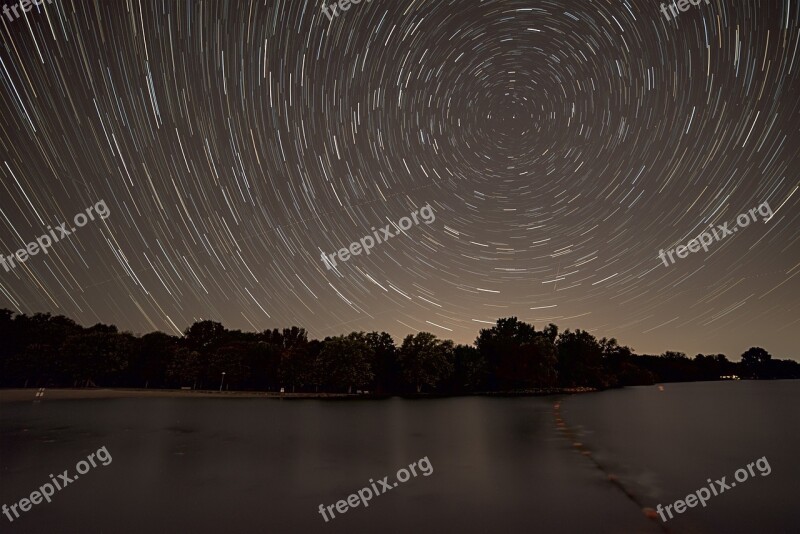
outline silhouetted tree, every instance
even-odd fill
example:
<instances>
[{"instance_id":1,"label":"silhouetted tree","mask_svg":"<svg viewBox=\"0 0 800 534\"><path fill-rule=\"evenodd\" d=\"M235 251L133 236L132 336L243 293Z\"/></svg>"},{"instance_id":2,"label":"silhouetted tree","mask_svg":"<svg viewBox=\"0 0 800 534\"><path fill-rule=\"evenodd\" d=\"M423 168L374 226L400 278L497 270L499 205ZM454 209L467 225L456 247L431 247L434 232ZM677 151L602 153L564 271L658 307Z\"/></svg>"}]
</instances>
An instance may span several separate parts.
<instances>
[{"instance_id":1,"label":"silhouetted tree","mask_svg":"<svg viewBox=\"0 0 800 534\"><path fill-rule=\"evenodd\" d=\"M365 339L370 348L371 352L373 356L372 367L374 374L373 391L379 394L384 394L399 390L401 373L398 359L397 350L392 337L386 332L372 332L367 334Z\"/></svg>"},{"instance_id":2,"label":"silhouetted tree","mask_svg":"<svg viewBox=\"0 0 800 534\"><path fill-rule=\"evenodd\" d=\"M138 340L133 335L126 333L114 333L106 329L90 329L83 333L71 336L66 339L60 350L64 370L74 381L74 385L84 386L93 385L115 386L122 382L122 372L126 370Z\"/></svg>"},{"instance_id":3,"label":"silhouetted tree","mask_svg":"<svg viewBox=\"0 0 800 534\"><path fill-rule=\"evenodd\" d=\"M692 381L698 379L698 373L693 361L688 358L684 353L668 351L659 356L651 356L647 355L639 356L637 360L640 364L655 374L658 381L663 382Z\"/></svg>"},{"instance_id":4,"label":"silhouetted tree","mask_svg":"<svg viewBox=\"0 0 800 534\"><path fill-rule=\"evenodd\" d=\"M320 371L325 378L325 382L330 386L336 389L346 389L350 394L354 387L361 388L367 387L374 377L371 367L372 356L371 351L363 333L352 333L347 336L340 336L325 339L319 358Z\"/></svg>"},{"instance_id":5,"label":"silhouetted tree","mask_svg":"<svg viewBox=\"0 0 800 534\"><path fill-rule=\"evenodd\" d=\"M204 365L201 354L197 351L191 350L185 347L181 347L175 351L172 360L167 371L167 378L170 384L177 387L190 387L197 390L198 385Z\"/></svg>"},{"instance_id":6,"label":"silhouetted tree","mask_svg":"<svg viewBox=\"0 0 800 534\"><path fill-rule=\"evenodd\" d=\"M568 329L560 334L557 341L558 355L558 374L560 383L564 386L571 387L585 385L601 388L609 385L603 369L603 348L594 336L585 331L579 329L573 332Z\"/></svg>"},{"instance_id":7,"label":"silhouetted tree","mask_svg":"<svg viewBox=\"0 0 800 534\"><path fill-rule=\"evenodd\" d=\"M174 358L178 347L178 341L175 337L159 332L153 332L142 336L138 343L138 347L131 360L128 370L128 384L137 387L162 387L166 385L166 372Z\"/></svg>"},{"instance_id":8,"label":"silhouetted tree","mask_svg":"<svg viewBox=\"0 0 800 534\"><path fill-rule=\"evenodd\" d=\"M494 327L481 330L475 344L480 353L486 361L489 377L489 385L491 389L499 390L520 389L540 387L549 387L555 384L557 376L555 366L557 362L555 348L552 341L558 330L554 325L549 325L546 332L536 332L534 326L519 320L515 317L499 319Z\"/></svg>"},{"instance_id":9,"label":"silhouetted tree","mask_svg":"<svg viewBox=\"0 0 800 534\"><path fill-rule=\"evenodd\" d=\"M641 367L632 349L626 346L619 346L615 338L608 339L603 338L599 342L602 350L603 366L606 381L610 387L618 387L640 385L652 385L656 379L655 375L648 370Z\"/></svg>"},{"instance_id":10,"label":"silhouetted tree","mask_svg":"<svg viewBox=\"0 0 800 534\"><path fill-rule=\"evenodd\" d=\"M315 362L309 358L307 332L303 329L295 326L290 328L284 328L281 332L276 329L264 331L259 338L268 345L269 349L267 353L267 373L270 378L269 383L275 387L288 387L294 392L298 386L313 383L313 374Z\"/></svg>"},{"instance_id":11,"label":"silhouetted tree","mask_svg":"<svg viewBox=\"0 0 800 534\"><path fill-rule=\"evenodd\" d=\"M800 365L797 361L789 360L770 359L766 364L766 372L767 378L776 379L800 379Z\"/></svg>"},{"instance_id":12,"label":"silhouetted tree","mask_svg":"<svg viewBox=\"0 0 800 534\"><path fill-rule=\"evenodd\" d=\"M302 388L307 385L315 385L317 376L316 362L309 349L308 343L297 343L282 351L279 373L281 383L290 386L293 393L297 387Z\"/></svg>"},{"instance_id":13,"label":"silhouetted tree","mask_svg":"<svg viewBox=\"0 0 800 534\"><path fill-rule=\"evenodd\" d=\"M226 331L221 323L207 320L196 322L187 329L184 334L184 340L187 346L190 350L203 351L209 353L217 348L222 341Z\"/></svg>"},{"instance_id":14,"label":"silhouetted tree","mask_svg":"<svg viewBox=\"0 0 800 534\"><path fill-rule=\"evenodd\" d=\"M453 370L453 342L449 340L445 341L440 340L433 334L426 332L421 332L415 335L408 335L404 340L399 351L399 362L402 374L406 383L414 387L417 393L420 393L423 386L435 388L438 383L449 378Z\"/></svg>"},{"instance_id":15,"label":"silhouetted tree","mask_svg":"<svg viewBox=\"0 0 800 534\"><path fill-rule=\"evenodd\" d=\"M731 366L725 355L721 354L713 355L709 355L697 354L694 359L695 369L695 374L698 380L719 380L721 376L734 374L731 370Z\"/></svg>"},{"instance_id":16,"label":"silhouetted tree","mask_svg":"<svg viewBox=\"0 0 800 534\"><path fill-rule=\"evenodd\" d=\"M550 340L551 343L555 344L558 337L558 328L555 324L551 323L546 327L544 328L543 333L546 338Z\"/></svg>"},{"instance_id":17,"label":"silhouetted tree","mask_svg":"<svg viewBox=\"0 0 800 534\"><path fill-rule=\"evenodd\" d=\"M486 363L480 352L476 347L460 344L455 347L454 354L453 390L457 392L465 391L471 392L487 388L487 377L488 373Z\"/></svg>"},{"instance_id":18,"label":"silhouetted tree","mask_svg":"<svg viewBox=\"0 0 800 534\"><path fill-rule=\"evenodd\" d=\"M751 347L741 355L741 363L746 371L748 377L755 378L767 378L768 368L768 364L772 357L766 350L760 347Z\"/></svg>"},{"instance_id":19,"label":"silhouetted tree","mask_svg":"<svg viewBox=\"0 0 800 534\"><path fill-rule=\"evenodd\" d=\"M236 342L231 342L223 345L215 350L211 355L208 362L206 377L206 382L210 387L218 382L227 389L237 389L247 380L250 375L247 359L248 347L246 343ZM225 373L224 382L222 376L223 372Z\"/></svg>"}]
</instances>

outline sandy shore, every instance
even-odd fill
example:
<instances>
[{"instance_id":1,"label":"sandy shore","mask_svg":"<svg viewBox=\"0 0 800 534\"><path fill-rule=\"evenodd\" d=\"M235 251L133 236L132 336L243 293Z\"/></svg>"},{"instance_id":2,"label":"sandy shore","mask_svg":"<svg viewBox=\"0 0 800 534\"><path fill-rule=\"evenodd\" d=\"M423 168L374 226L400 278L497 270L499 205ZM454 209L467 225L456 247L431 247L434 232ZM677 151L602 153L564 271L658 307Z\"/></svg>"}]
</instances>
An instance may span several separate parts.
<instances>
[{"instance_id":1,"label":"sandy shore","mask_svg":"<svg viewBox=\"0 0 800 534\"><path fill-rule=\"evenodd\" d=\"M67 400L90 399L133 398L256 398L279 399L371 399L378 398L371 395L335 393L287 393L252 391L177 390L171 389L147 389L87 388L83 389L44 388L44 394L37 397L40 388L29 388L25 389L0 389L0 403L15 402L28 402L36 400ZM499 392L484 392L474 393L475 396L545 396L593 392L598 390L591 388L577 387L579 388L554 388ZM422 394L408 397L411 398L439 398L443 396Z\"/></svg>"},{"instance_id":2,"label":"sandy shore","mask_svg":"<svg viewBox=\"0 0 800 534\"><path fill-rule=\"evenodd\" d=\"M42 400L106 399L115 398L180 398L189 397L193 398L204 397L227 398L265 398L282 399L325 398L352 398L363 397L363 395L334 394L320 393L290 393L232 391L188 390L152 389L107 389L103 388L91 389L72 389L44 388L44 396L36 397L39 388L28 388L26 389L0 389L0 403Z\"/></svg>"}]
</instances>

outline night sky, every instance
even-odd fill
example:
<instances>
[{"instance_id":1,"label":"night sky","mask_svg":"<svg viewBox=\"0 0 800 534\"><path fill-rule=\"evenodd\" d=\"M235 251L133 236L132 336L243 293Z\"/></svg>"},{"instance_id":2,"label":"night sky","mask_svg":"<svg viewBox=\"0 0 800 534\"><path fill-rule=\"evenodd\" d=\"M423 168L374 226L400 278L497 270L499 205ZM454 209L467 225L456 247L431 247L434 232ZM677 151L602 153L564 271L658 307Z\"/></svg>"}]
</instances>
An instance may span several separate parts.
<instances>
[{"instance_id":1,"label":"night sky","mask_svg":"<svg viewBox=\"0 0 800 534\"><path fill-rule=\"evenodd\" d=\"M138 333L160 330L177 335L196 320L211 319L247 332L296 325L318 338L353 331L386 330L398 340L420 330L465 343L500 317L516 316L541 328L550 322L616 339L640 352L726 353L734 361L750 346L764 346L774 357L799 359L800 289L800 6L797 0L718 0L694 6L667 22L656 1L365 0L329 21L319 3L297 0L221 1L56 0L16 17L3 15L0 42L0 254L8 256L54 227L103 200L110 211L12 269L0 269L0 306L22 313L47 312L66 315L87 326L101 321ZM666 267L657 255L766 202L774 214ZM436 214L433 223L417 225L330 270L321 259L426 205Z\"/></svg>"}]
</instances>

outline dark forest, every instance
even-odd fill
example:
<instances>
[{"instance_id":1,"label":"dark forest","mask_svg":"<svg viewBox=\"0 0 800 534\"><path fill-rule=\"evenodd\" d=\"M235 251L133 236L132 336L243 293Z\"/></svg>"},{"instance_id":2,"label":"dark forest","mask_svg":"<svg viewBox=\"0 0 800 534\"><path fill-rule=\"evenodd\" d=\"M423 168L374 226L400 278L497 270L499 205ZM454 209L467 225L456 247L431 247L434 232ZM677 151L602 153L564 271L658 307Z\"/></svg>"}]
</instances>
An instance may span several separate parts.
<instances>
[{"instance_id":1,"label":"dark forest","mask_svg":"<svg viewBox=\"0 0 800 534\"><path fill-rule=\"evenodd\" d=\"M156 331L139 337L100 323L86 329L67 317L39 313L29 316L0 309L0 387L101 387L217 389L251 391L334 393L368 392L377 396L426 394L455 395L481 393L545 392L578 387L601 389L666 382L713 380L734 376L753 379L800 378L800 365L797 361L775 359L763 348L751 347L735 363L722 354L698 355L691 358L680 352L666 352L660 355L638 355L612 338L599 339L584 330L560 331L553 323L540 330L514 317L499 319L494 327L480 330L473 345L457 345L425 331L405 337L399 345L386 332L355 332L321 340L309 339L305 329L294 327L253 333L225 329L222 324L207 320L196 322L180 338Z\"/></svg>"}]
</instances>

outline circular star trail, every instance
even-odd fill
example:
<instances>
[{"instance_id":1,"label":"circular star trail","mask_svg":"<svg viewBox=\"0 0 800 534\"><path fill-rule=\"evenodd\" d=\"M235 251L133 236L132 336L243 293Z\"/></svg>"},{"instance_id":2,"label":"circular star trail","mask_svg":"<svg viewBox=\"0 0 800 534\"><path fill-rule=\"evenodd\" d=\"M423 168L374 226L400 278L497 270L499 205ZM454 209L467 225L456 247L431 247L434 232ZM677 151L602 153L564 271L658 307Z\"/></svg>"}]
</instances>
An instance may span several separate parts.
<instances>
[{"instance_id":1,"label":"circular star trail","mask_svg":"<svg viewBox=\"0 0 800 534\"><path fill-rule=\"evenodd\" d=\"M800 323L799 69L800 7L795 0L702 2L668 21L656 3L617 1L363 1L329 18L317 1L55 1L3 19L0 56L0 151L0 254L7 256L103 199L111 212L11 270L0 269L0 306L26 313L44 311L66 315L86 324L104 321L140 333L157 330L178 334L196 319L212 319L243 331L297 325L320 337L358 330L386 330L397 338L420 330L465 343L499 317L516 316L541 328L550 322L617 338L640 351L726 352L736 358L751 342L765 345L778 357L797 357L790 338ZM433 224L419 224L330 270L321 259L428 204L436 214ZM658 252L671 249L766 202L774 214L666 267Z\"/></svg>"}]
</instances>

